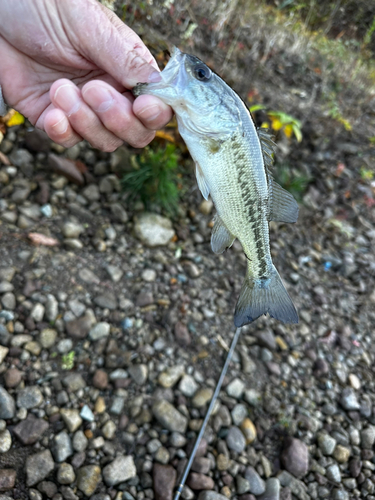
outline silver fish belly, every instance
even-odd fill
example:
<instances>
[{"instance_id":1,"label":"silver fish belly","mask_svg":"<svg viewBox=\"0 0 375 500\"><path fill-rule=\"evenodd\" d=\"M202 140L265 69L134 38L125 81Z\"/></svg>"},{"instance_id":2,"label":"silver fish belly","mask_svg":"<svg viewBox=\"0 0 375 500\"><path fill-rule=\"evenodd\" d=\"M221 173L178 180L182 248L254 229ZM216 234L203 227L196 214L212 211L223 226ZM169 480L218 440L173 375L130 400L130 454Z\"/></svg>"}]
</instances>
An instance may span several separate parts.
<instances>
[{"instance_id":1,"label":"silver fish belly","mask_svg":"<svg viewBox=\"0 0 375 500\"><path fill-rule=\"evenodd\" d=\"M237 327L252 322L264 313L286 323L298 323L298 316L295 308L272 261L269 244L269 221L296 222L298 215L298 206L293 197L273 180L268 170L273 150L271 138L263 131L257 131L249 111L239 97L218 75L212 73L206 65L196 57L181 53L177 50L161 75L162 82L138 85L133 91L137 95L148 93L158 96L173 108L176 114L179 130L195 162L198 185L205 199L211 194L217 212L211 238L211 248L216 253L221 253L231 246L236 237L240 241L247 259L247 271L234 314L234 322Z\"/></svg>"}]
</instances>

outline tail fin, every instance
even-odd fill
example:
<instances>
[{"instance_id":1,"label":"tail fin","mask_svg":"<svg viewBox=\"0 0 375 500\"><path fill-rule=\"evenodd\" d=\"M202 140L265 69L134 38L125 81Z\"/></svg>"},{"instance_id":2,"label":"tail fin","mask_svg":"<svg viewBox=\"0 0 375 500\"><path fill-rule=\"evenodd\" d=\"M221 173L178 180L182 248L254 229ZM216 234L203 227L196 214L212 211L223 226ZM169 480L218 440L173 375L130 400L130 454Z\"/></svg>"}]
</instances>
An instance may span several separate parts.
<instances>
[{"instance_id":1,"label":"tail fin","mask_svg":"<svg viewBox=\"0 0 375 500\"><path fill-rule=\"evenodd\" d=\"M250 274L248 269L240 294L236 307L234 320L236 328L252 322L262 315L267 313L273 318L285 323L298 323L298 314L292 301L282 282L280 276L274 266L271 273L267 278L255 279L251 278Z\"/></svg>"}]
</instances>

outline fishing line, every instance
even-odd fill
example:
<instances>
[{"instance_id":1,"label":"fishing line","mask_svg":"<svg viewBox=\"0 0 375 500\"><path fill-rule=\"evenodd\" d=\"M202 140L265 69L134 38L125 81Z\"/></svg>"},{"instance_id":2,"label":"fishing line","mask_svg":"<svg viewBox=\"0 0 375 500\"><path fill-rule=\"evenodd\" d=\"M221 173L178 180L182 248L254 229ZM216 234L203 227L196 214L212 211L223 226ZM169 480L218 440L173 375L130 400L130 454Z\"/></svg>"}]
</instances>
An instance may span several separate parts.
<instances>
[{"instance_id":1,"label":"fishing line","mask_svg":"<svg viewBox=\"0 0 375 500\"><path fill-rule=\"evenodd\" d=\"M227 371L236 346L241 331L241 327L237 328L234 336L225 362L216 387L210 404L203 422L199 433L189 459L188 463L186 465L181 481L175 494L174 500L178 500L181 494L183 489L192 464L209 420L215 404L220 392L223 381Z\"/></svg>"}]
</instances>

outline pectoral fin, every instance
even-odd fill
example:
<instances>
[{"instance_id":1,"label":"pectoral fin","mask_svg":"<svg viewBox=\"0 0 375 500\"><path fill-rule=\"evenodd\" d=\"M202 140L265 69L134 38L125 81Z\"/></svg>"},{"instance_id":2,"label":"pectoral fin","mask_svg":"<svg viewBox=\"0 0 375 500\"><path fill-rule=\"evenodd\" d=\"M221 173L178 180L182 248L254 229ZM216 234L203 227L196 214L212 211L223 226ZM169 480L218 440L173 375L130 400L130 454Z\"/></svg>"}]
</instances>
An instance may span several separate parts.
<instances>
[{"instance_id":1,"label":"pectoral fin","mask_svg":"<svg viewBox=\"0 0 375 500\"><path fill-rule=\"evenodd\" d=\"M269 178L270 194L270 210L269 219L276 222L280 222L295 223L298 218L299 207L294 197L271 178Z\"/></svg>"},{"instance_id":2,"label":"pectoral fin","mask_svg":"<svg viewBox=\"0 0 375 500\"><path fill-rule=\"evenodd\" d=\"M214 225L211 236L211 247L213 252L217 254L221 254L234 243L235 238L228 230L223 223L219 215L216 215Z\"/></svg>"},{"instance_id":3,"label":"pectoral fin","mask_svg":"<svg viewBox=\"0 0 375 500\"><path fill-rule=\"evenodd\" d=\"M210 192L210 189L207 182L205 178L202 170L198 162L195 162L196 168L196 175L198 186L201 192L203 197L207 200Z\"/></svg>"}]
</instances>

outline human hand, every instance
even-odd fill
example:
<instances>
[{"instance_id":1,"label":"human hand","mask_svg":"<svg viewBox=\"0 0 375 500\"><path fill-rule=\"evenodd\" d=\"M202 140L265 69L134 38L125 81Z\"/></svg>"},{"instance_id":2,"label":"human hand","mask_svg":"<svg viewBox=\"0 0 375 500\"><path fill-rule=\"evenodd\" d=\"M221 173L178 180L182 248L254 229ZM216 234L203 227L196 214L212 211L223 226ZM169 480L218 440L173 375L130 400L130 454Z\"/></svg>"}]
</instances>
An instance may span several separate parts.
<instances>
[{"instance_id":1,"label":"human hand","mask_svg":"<svg viewBox=\"0 0 375 500\"><path fill-rule=\"evenodd\" d=\"M6 103L17 109L37 127L46 131L51 139L66 147L71 147L85 138L93 147L112 152L125 141L135 147L143 147L153 139L155 130L164 126L171 118L172 110L156 97L145 95L135 99L128 90L139 82L146 82L159 77L156 62L140 38L113 13L95 0L20 0L14 1L0 0L0 82Z\"/></svg>"}]
</instances>

